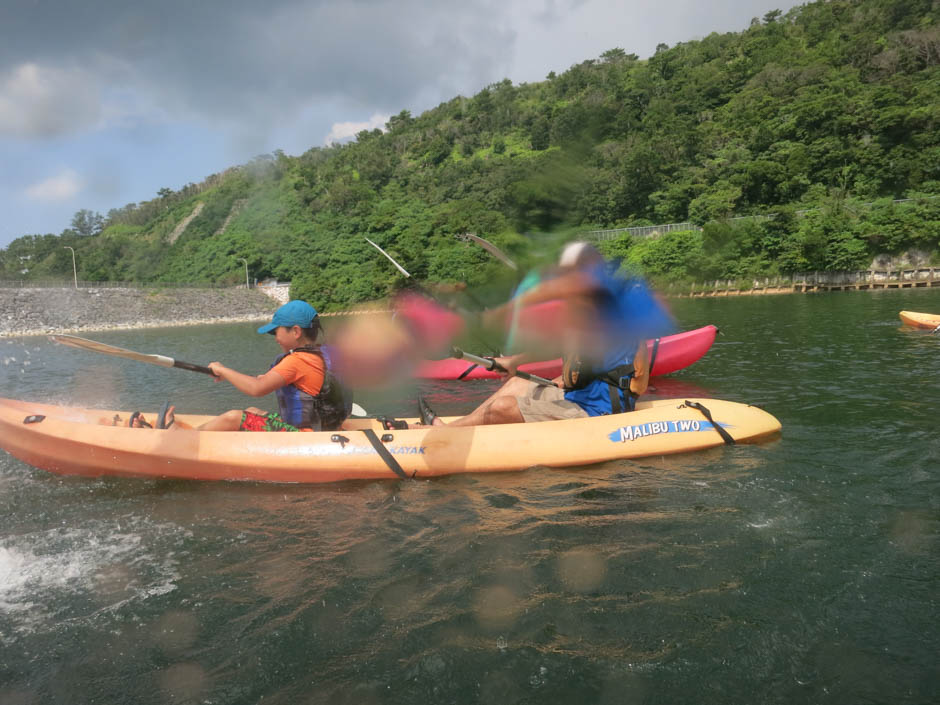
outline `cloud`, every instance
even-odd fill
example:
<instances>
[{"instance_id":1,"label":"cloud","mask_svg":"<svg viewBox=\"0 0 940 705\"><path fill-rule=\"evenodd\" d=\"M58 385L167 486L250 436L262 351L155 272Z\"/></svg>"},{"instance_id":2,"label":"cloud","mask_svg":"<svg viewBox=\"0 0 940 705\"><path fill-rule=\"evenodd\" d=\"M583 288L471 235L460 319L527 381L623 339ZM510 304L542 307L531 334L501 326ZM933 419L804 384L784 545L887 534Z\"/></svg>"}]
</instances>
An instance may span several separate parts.
<instances>
[{"instance_id":1,"label":"cloud","mask_svg":"<svg viewBox=\"0 0 940 705\"><path fill-rule=\"evenodd\" d=\"M61 220L54 200L76 196L90 200L81 206L102 209L152 196L161 187L196 180L277 148L297 155L324 141L339 141L376 125L377 117L408 110L415 115L457 96L470 96L507 77L514 83L537 81L617 46L647 58L658 44L690 40L710 32L745 30L751 17L777 7L786 12L796 0L662 0L653 4L636 0L327 0L93 0L31 0L0 3L0 166L0 206L8 215L0 229L0 238L53 227L39 224ZM41 208L21 208L25 196L44 202ZM44 180L64 163L75 169Z\"/></svg>"},{"instance_id":2,"label":"cloud","mask_svg":"<svg viewBox=\"0 0 940 705\"><path fill-rule=\"evenodd\" d=\"M617 0L466 0L458 3L435 0L265 0L160 0L75 2L68 0L22 3L15 13L0 13L4 33L0 46L0 134L48 138L102 124L130 129L142 122L199 122L254 150L289 146L269 144L285 129L302 135L300 114L317 138L343 117L421 111L459 95L473 95L487 85L508 78L514 82L540 80L551 70L560 71L615 46L647 56L659 41L673 41L676 27L684 33L706 32L730 23L745 28L751 15L779 0L714 0L707 4L690 0L664 0L658 5ZM309 106L319 106L312 125Z\"/></svg>"},{"instance_id":3,"label":"cloud","mask_svg":"<svg viewBox=\"0 0 940 705\"><path fill-rule=\"evenodd\" d=\"M338 122L333 124L330 131L323 142L327 145L343 141L356 136L360 132L364 130L372 130L376 128L380 128L384 130L384 126L391 116L375 113L368 121L362 122Z\"/></svg>"},{"instance_id":4,"label":"cloud","mask_svg":"<svg viewBox=\"0 0 940 705\"><path fill-rule=\"evenodd\" d=\"M67 201L73 198L83 189L82 179L72 169L64 169L56 175L30 186L25 189L26 196L32 200L46 202L56 202Z\"/></svg>"},{"instance_id":5,"label":"cloud","mask_svg":"<svg viewBox=\"0 0 940 705\"><path fill-rule=\"evenodd\" d=\"M0 136L34 138L47 138L79 130L97 122L100 116L99 92L95 79L85 71L80 69L43 66L33 63L21 63L0 76Z\"/></svg>"},{"instance_id":6,"label":"cloud","mask_svg":"<svg viewBox=\"0 0 940 705\"><path fill-rule=\"evenodd\" d=\"M0 113L0 128L10 134L51 136L68 129L82 129L98 118L140 113L113 107L110 93L119 93L122 101L131 106L159 106L169 120L197 120L229 133L253 132L262 139L311 104L343 106L347 114L396 113L405 108L417 112L458 94L475 93L487 84L505 77L515 33L509 26L507 11L500 0L465 0L460 3L440 3L427 0L269 0L263 4L245 0L170 0L128 3L123 0L100 0L92 4L54 0L26 4L15 13L1 14L5 32L0 47L0 76L7 65L19 76L25 64L40 74L51 88L29 99L32 118L17 119L15 108L23 93L11 95ZM344 115L322 115L321 130ZM540 6L543 0L527 0Z\"/></svg>"}]
</instances>

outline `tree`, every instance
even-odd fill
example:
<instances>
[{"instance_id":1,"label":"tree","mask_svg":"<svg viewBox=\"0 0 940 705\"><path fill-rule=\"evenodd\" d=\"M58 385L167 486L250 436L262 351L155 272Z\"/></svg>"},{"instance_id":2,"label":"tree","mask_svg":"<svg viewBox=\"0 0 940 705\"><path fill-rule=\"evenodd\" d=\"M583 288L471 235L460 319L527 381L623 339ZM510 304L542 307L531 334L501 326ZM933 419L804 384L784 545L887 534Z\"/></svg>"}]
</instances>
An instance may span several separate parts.
<instances>
[{"instance_id":1,"label":"tree","mask_svg":"<svg viewBox=\"0 0 940 705\"><path fill-rule=\"evenodd\" d=\"M308 275L306 287L331 305L349 304L389 290L399 276L383 262L363 267L363 234L390 248L416 279L489 277L472 251L452 238L467 229L509 240L527 228L567 231L691 220L703 225L732 216L781 213L757 227L711 225L705 234L628 246L657 277L738 275L851 266L877 253L940 247L940 200L895 207L892 199L940 193L940 142L936 106L940 104L940 49L935 0L814 0L784 14L772 11L743 31L658 47L645 61L617 47L535 83L494 82L470 98L458 96L414 117L406 109L388 119L387 129L362 130L354 142L312 148L296 159L278 151L176 190L161 188L153 199L111 210L101 237L86 238L102 229L96 215L84 210L63 235L13 242L1 260L5 271L37 277L63 271L70 244L95 276L225 282L232 276L231 256L259 252L251 270L288 280ZM848 218L805 215L826 205L832 188L851 206ZM180 238L168 247L166 236L203 204Z\"/></svg>"},{"instance_id":2,"label":"tree","mask_svg":"<svg viewBox=\"0 0 940 705\"><path fill-rule=\"evenodd\" d=\"M531 148L536 151L541 151L546 149L550 146L551 124L545 116L539 116L534 122L530 131L530 136Z\"/></svg>"},{"instance_id":3,"label":"tree","mask_svg":"<svg viewBox=\"0 0 940 705\"><path fill-rule=\"evenodd\" d=\"M100 213L89 211L91 210L83 209L75 213L71 222L71 229L80 236L86 237L96 235L100 233L104 226L105 219Z\"/></svg>"},{"instance_id":4,"label":"tree","mask_svg":"<svg viewBox=\"0 0 940 705\"><path fill-rule=\"evenodd\" d=\"M385 126L389 132L395 132L403 129L409 126L414 121L409 110L403 110L397 115L391 116Z\"/></svg>"},{"instance_id":5,"label":"tree","mask_svg":"<svg viewBox=\"0 0 940 705\"><path fill-rule=\"evenodd\" d=\"M603 63L618 63L627 59L627 55L624 49L617 47L603 52L600 57Z\"/></svg>"}]
</instances>

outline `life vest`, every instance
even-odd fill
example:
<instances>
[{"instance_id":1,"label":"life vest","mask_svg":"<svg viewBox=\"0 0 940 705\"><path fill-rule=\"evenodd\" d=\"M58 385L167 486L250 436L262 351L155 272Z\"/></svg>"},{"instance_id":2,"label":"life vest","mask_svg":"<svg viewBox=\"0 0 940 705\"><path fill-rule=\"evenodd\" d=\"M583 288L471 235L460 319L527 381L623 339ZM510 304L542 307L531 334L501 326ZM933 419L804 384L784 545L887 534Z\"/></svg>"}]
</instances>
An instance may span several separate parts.
<instances>
[{"instance_id":1,"label":"life vest","mask_svg":"<svg viewBox=\"0 0 940 705\"><path fill-rule=\"evenodd\" d=\"M664 326L668 322L660 307L640 280L616 278L602 266L593 272L599 286L594 302L603 325L611 338L608 349L602 360L586 361L576 354L566 356L563 362L562 379L566 389L565 398L578 404L592 416L619 413L634 409L637 396L630 389L630 383L635 374L634 355L645 333Z\"/></svg>"},{"instance_id":2,"label":"life vest","mask_svg":"<svg viewBox=\"0 0 940 705\"><path fill-rule=\"evenodd\" d=\"M565 388L565 398L580 405L592 415L615 414L633 410L637 395L630 390L630 384L635 372L631 354L621 357L621 363L606 370L598 370L584 364L578 356L564 358L562 377Z\"/></svg>"},{"instance_id":3,"label":"life vest","mask_svg":"<svg viewBox=\"0 0 940 705\"><path fill-rule=\"evenodd\" d=\"M272 368L289 354L301 352L315 354L323 358L325 367L323 384L318 394L312 395L291 384L286 385L276 391L281 419L298 428L308 428L316 431L337 430L350 414L352 407L352 395L331 372L328 357L319 345L299 347L278 356L272 364Z\"/></svg>"}]
</instances>

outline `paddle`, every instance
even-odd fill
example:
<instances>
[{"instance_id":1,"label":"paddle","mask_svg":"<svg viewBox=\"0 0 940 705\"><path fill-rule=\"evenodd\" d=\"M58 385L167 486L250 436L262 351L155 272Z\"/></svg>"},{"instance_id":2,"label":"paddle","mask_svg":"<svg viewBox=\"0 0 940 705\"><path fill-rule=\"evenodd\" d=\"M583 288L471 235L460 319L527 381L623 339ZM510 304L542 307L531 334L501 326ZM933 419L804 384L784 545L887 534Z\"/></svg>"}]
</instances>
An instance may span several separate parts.
<instances>
[{"instance_id":1,"label":"paddle","mask_svg":"<svg viewBox=\"0 0 940 705\"><path fill-rule=\"evenodd\" d=\"M458 359L465 359L483 367L488 370L494 370L507 371L505 367L497 363L494 359L481 357L464 351L459 348L454 347L451 352L452 356ZM557 386L550 380L518 369L514 372L514 376L545 386Z\"/></svg>"},{"instance_id":2,"label":"paddle","mask_svg":"<svg viewBox=\"0 0 940 705\"><path fill-rule=\"evenodd\" d=\"M49 335L48 338L54 342L76 348L123 358L164 367L173 367L215 376L210 368L178 360L158 354L145 354L70 335Z\"/></svg>"},{"instance_id":3,"label":"paddle","mask_svg":"<svg viewBox=\"0 0 940 705\"><path fill-rule=\"evenodd\" d=\"M410 273L407 271L393 258L382 248L368 238L365 238L367 242L377 249L381 253L407 278L411 277Z\"/></svg>"},{"instance_id":4,"label":"paddle","mask_svg":"<svg viewBox=\"0 0 940 705\"><path fill-rule=\"evenodd\" d=\"M457 237L465 237L478 244L503 263L512 269L517 270L518 268L514 261L512 260L496 246L483 238L471 233L465 233Z\"/></svg>"},{"instance_id":5,"label":"paddle","mask_svg":"<svg viewBox=\"0 0 940 705\"><path fill-rule=\"evenodd\" d=\"M407 278L411 278L410 273L380 246L368 238L363 238L382 254ZM435 295L419 283L415 282L415 289L440 305L440 303ZM482 344L491 349L498 351L500 347L491 345L489 341L477 336ZM482 304L471 296L471 300L482 309Z\"/></svg>"},{"instance_id":6,"label":"paddle","mask_svg":"<svg viewBox=\"0 0 940 705\"><path fill-rule=\"evenodd\" d=\"M158 354L146 354L70 335L49 335L48 338L52 341L64 345L76 348L123 358L164 367L182 369L205 374L215 377L211 369L207 367L178 360ZM367 416L367 412L357 404L353 403L351 415L356 416Z\"/></svg>"}]
</instances>

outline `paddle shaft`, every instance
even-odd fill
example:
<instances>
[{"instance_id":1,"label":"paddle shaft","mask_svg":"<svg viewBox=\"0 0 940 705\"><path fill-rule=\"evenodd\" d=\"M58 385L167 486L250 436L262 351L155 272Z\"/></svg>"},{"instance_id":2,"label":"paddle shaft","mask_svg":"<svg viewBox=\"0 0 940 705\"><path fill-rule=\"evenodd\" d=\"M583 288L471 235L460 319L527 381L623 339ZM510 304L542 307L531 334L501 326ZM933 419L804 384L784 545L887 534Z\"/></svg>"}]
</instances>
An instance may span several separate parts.
<instances>
[{"instance_id":1,"label":"paddle shaft","mask_svg":"<svg viewBox=\"0 0 940 705\"><path fill-rule=\"evenodd\" d=\"M460 359L465 359L481 366L488 370L496 370L507 371L505 367L497 363L494 359L482 357L469 353L455 347L452 351L453 357ZM558 386L550 380L518 369L514 373L514 375L523 379L545 386Z\"/></svg>"},{"instance_id":2,"label":"paddle shaft","mask_svg":"<svg viewBox=\"0 0 940 705\"><path fill-rule=\"evenodd\" d=\"M173 367L191 371L209 375L214 377L215 375L210 368L174 359L173 362Z\"/></svg>"},{"instance_id":3,"label":"paddle shaft","mask_svg":"<svg viewBox=\"0 0 940 705\"><path fill-rule=\"evenodd\" d=\"M406 270L382 248L374 242L368 238L365 238L367 242L371 245L387 258L406 278L411 278L410 273Z\"/></svg>"}]
</instances>

